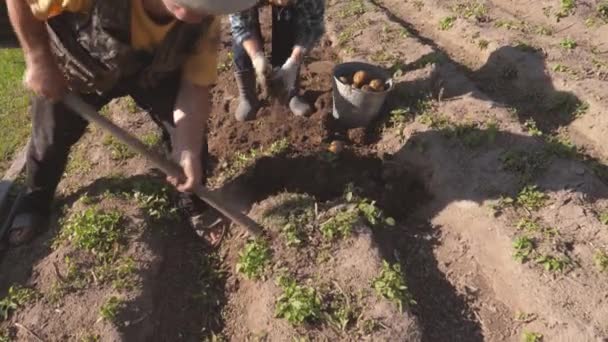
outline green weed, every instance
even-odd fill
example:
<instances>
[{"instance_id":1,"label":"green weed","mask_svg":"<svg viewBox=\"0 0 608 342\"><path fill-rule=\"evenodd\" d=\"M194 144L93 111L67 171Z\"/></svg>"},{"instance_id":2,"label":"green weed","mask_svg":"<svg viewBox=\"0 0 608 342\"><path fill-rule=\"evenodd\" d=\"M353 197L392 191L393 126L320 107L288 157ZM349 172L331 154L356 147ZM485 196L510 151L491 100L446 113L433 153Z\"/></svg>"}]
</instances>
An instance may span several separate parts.
<instances>
[{"instance_id":1,"label":"green weed","mask_svg":"<svg viewBox=\"0 0 608 342\"><path fill-rule=\"evenodd\" d=\"M457 124L447 129L448 135L453 135L459 139L467 148L477 148L487 143L493 143L498 135L498 127L496 123L492 122L485 125L485 129L477 123Z\"/></svg>"},{"instance_id":2,"label":"green weed","mask_svg":"<svg viewBox=\"0 0 608 342\"><path fill-rule=\"evenodd\" d=\"M101 340L100 334L88 333L80 338L80 342L100 342Z\"/></svg>"},{"instance_id":3,"label":"green weed","mask_svg":"<svg viewBox=\"0 0 608 342\"><path fill-rule=\"evenodd\" d=\"M449 17L445 17L440 20L439 25L440 30L448 30L452 28L457 18L454 16L447 16Z\"/></svg>"},{"instance_id":4,"label":"green weed","mask_svg":"<svg viewBox=\"0 0 608 342\"><path fill-rule=\"evenodd\" d=\"M161 141L161 135L157 132L149 132L151 133L144 134L141 138L143 143L150 148L157 146Z\"/></svg>"},{"instance_id":5,"label":"green weed","mask_svg":"<svg viewBox=\"0 0 608 342\"><path fill-rule=\"evenodd\" d=\"M294 279L284 276L279 276L276 283L282 288L283 292L276 302L275 314L277 318L283 318L293 325L299 325L307 321L313 321L321 318L321 300L315 289L309 286L298 285Z\"/></svg>"},{"instance_id":6,"label":"green weed","mask_svg":"<svg viewBox=\"0 0 608 342\"><path fill-rule=\"evenodd\" d=\"M136 284L135 274L136 270L135 261L130 257L123 257L114 263L107 262L95 268L95 273L99 282L111 281L113 289L118 290L130 290L134 288Z\"/></svg>"},{"instance_id":7,"label":"green weed","mask_svg":"<svg viewBox=\"0 0 608 342\"><path fill-rule=\"evenodd\" d=\"M538 128L536 121L534 119L530 118L524 122L524 126L530 135L535 136L541 136L543 135L542 131Z\"/></svg>"},{"instance_id":8,"label":"green weed","mask_svg":"<svg viewBox=\"0 0 608 342\"><path fill-rule=\"evenodd\" d=\"M494 24L495 27L499 28L503 28L509 30L515 30L519 31L524 32L524 33L528 31L528 25L524 21L520 21L506 20L500 19L502 20L497 20Z\"/></svg>"},{"instance_id":9,"label":"green weed","mask_svg":"<svg viewBox=\"0 0 608 342\"><path fill-rule=\"evenodd\" d=\"M59 241L67 240L73 243L75 247L85 250L95 255L100 259L104 260L111 256L116 246L122 241L125 236L125 232L121 229L120 224L122 218L121 214L115 211L107 212L100 211L94 208L88 208L85 211L71 215L65 223L59 235Z\"/></svg>"},{"instance_id":10,"label":"green weed","mask_svg":"<svg viewBox=\"0 0 608 342\"><path fill-rule=\"evenodd\" d=\"M556 13L556 17L558 21L562 18L568 17L569 15L573 14L576 8L576 5L575 0L560 0L560 10Z\"/></svg>"},{"instance_id":11,"label":"green weed","mask_svg":"<svg viewBox=\"0 0 608 342\"><path fill-rule=\"evenodd\" d=\"M243 273L248 279L257 279L261 277L265 271L266 267L271 260L271 251L266 242L260 239L256 239L247 243L244 248L239 254L239 260L236 265L237 272Z\"/></svg>"},{"instance_id":12,"label":"green weed","mask_svg":"<svg viewBox=\"0 0 608 342\"><path fill-rule=\"evenodd\" d=\"M515 251L513 255L513 258L521 263L525 263L531 255L535 250L535 243L533 239L529 237L524 235L525 236L520 236L515 239L513 243L513 247Z\"/></svg>"},{"instance_id":13,"label":"green weed","mask_svg":"<svg viewBox=\"0 0 608 342\"><path fill-rule=\"evenodd\" d=\"M604 251L601 250L597 250L594 256L594 260L597 267L601 272L607 272L608 270L608 254Z\"/></svg>"},{"instance_id":14,"label":"green weed","mask_svg":"<svg viewBox=\"0 0 608 342\"><path fill-rule=\"evenodd\" d=\"M468 2L464 3L461 3L454 6L453 10L463 17L467 19L472 17L478 22L485 22L489 21L488 12L488 8L483 3L475 2Z\"/></svg>"},{"instance_id":15,"label":"green weed","mask_svg":"<svg viewBox=\"0 0 608 342\"><path fill-rule=\"evenodd\" d=\"M477 44L479 48L483 50L487 49L489 45L489 41L484 39L480 39Z\"/></svg>"},{"instance_id":16,"label":"green weed","mask_svg":"<svg viewBox=\"0 0 608 342\"><path fill-rule=\"evenodd\" d=\"M319 229L324 237L331 240L338 237L346 237L350 235L352 227L358 218L358 212L352 209L347 210L339 212L333 217L324 223L320 225Z\"/></svg>"},{"instance_id":17,"label":"green weed","mask_svg":"<svg viewBox=\"0 0 608 342\"><path fill-rule=\"evenodd\" d=\"M534 320L538 317L536 314L532 313L526 313L521 311L517 311L515 316L515 320L518 322L524 322L526 323L530 322Z\"/></svg>"},{"instance_id":18,"label":"green weed","mask_svg":"<svg viewBox=\"0 0 608 342\"><path fill-rule=\"evenodd\" d=\"M325 316L328 323L343 332L358 319L361 313L361 308L357 303L357 298L353 298L354 296L345 294L340 288L340 293L334 296L325 310L326 312Z\"/></svg>"},{"instance_id":19,"label":"green weed","mask_svg":"<svg viewBox=\"0 0 608 342\"><path fill-rule=\"evenodd\" d=\"M537 210L543 207L548 199L548 196L542 192L538 190L538 186L525 186L519 193L516 199L517 204L528 210L532 211Z\"/></svg>"},{"instance_id":20,"label":"green weed","mask_svg":"<svg viewBox=\"0 0 608 342\"><path fill-rule=\"evenodd\" d=\"M539 223L538 224L538 220L529 218L521 218L517 225L517 229L526 231L527 232L532 233L541 231L541 227Z\"/></svg>"},{"instance_id":21,"label":"green weed","mask_svg":"<svg viewBox=\"0 0 608 342\"><path fill-rule=\"evenodd\" d=\"M4 329L0 329L0 342L11 342L11 340L10 335L8 331Z\"/></svg>"},{"instance_id":22,"label":"green weed","mask_svg":"<svg viewBox=\"0 0 608 342\"><path fill-rule=\"evenodd\" d=\"M282 231L285 236L287 242L287 246L297 246L301 244L302 242L302 234L295 223L288 223L283 227Z\"/></svg>"},{"instance_id":23,"label":"green weed","mask_svg":"<svg viewBox=\"0 0 608 342\"><path fill-rule=\"evenodd\" d=\"M577 42L572 39L568 37L569 38L565 38L560 41L560 46L565 49L568 50L572 50L576 48L577 46Z\"/></svg>"},{"instance_id":24,"label":"green weed","mask_svg":"<svg viewBox=\"0 0 608 342\"><path fill-rule=\"evenodd\" d=\"M394 226L396 223L394 219L390 217L386 217L381 209L376 206L376 202L366 199L361 199L358 204L357 208L359 212L365 219L369 224L373 226L377 226L381 224L385 224L389 226Z\"/></svg>"},{"instance_id":25,"label":"green weed","mask_svg":"<svg viewBox=\"0 0 608 342\"><path fill-rule=\"evenodd\" d=\"M91 172L93 165L89 158L87 154L87 150L81 145L73 149L68 158L68 162L66 166L66 174L72 175L77 174L81 175Z\"/></svg>"},{"instance_id":26,"label":"green weed","mask_svg":"<svg viewBox=\"0 0 608 342\"><path fill-rule=\"evenodd\" d=\"M39 298L39 294L34 290L29 288L25 288L17 285L9 287L7 296L0 300L0 318L3 320L7 320L11 313L31 302Z\"/></svg>"},{"instance_id":27,"label":"green weed","mask_svg":"<svg viewBox=\"0 0 608 342\"><path fill-rule=\"evenodd\" d=\"M380 275L374 279L372 285L378 295L389 300L397 304L400 310L403 311L403 305L417 304L408 290L400 265L396 264L390 265L387 261L383 261L383 266Z\"/></svg>"},{"instance_id":28,"label":"green weed","mask_svg":"<svg viewBox=\"0 0 608 342\"><path fill-rule=\"evenodd\" d=\"M536 29L536 33L540 35L546 36L550 36L553 35L553 29L550 28L545 26L537 26Z\"/></svg>"},{"instance_id":29,"label":"green weed","mask_svg":"<svg viewBox=\"0 0 608 342\"><path fill-rule=\"evenodd\" d=\"M570 263L569 259L565 258L561 258L555 257L551 255L540 255L535 261L539 264L543 266L547 271L563 271Z\"/></svg>"},{"instance_id":30,"label":"green weed","mask_svg":"<svg viewBox=\"0 0 608 342\"><path fill-rule=\"evenodd\" d=\"M229 51L223 61L219 63L217 69L219 73L228 71L232 68L233 64L233 60L234 60L232 51Z\"/></svg>"},{"instance_id":31,"label":"green weed","mask_svg":"<svg viewBox=\"0 0 608 342\"><path fill-rule=\"evenodd\" d=\"M568 138L560 136L550 136L545 138L546 145L545 150L550 154L563 158L575 158L578 153L578 149Z\"/></svg>"},{"instance_id":32,"label":"green weed","mask_svg":"<svg viewBox=\"0 0 608 342\"><path fill-rule=\"evenodd\" d=\"M557 64L553 67L553 71L558 72L568 73L572 71L571 70L568 66L561 64Z\"/></svg>"},{"instance_id":33,"label":"green weed","mask_svg":"<svg viewBox=\"0 0 608 342\"><path fill-rule=\"evenodd\" d=\"M604 211L604 212L600 214L598 218L602 224L607 225L608 225L608 211Z\"/></svg>"},{"instance_id":34,"label":"green weed","mask_svg":"<svg viewBox=\"0 0 608 342\"><path fill-rule=\"evenodd\" d=\"M528 184L544 171L546 168L547 162L547 158L544 153L521 150L509 150L502 154L500 158L503 170L511 172L518 175L521 184Z\"/></svg>"},{"instance_id":35,"label":"green weed","mask_svg":"<svg viewBox=\"0 0 608 342\"><path fill-rule=\"evenodd\" d=\"M4 173L15 153L27 142L31 126L30 115L28 115L29 97L29 93L23 85L22 79L25 68L25 64L21 49L17 48L2 48L0 51L0 173Z\"/></svg>"},{"instance_id":36,"label":"green weed","mask_svg":"<svg viewBox=\"0 0 608 342\"><path fill-rule=\"evenodd\" d=\"M392 127L400 127L404 124L411 120L413 116L410 109L408 108L397 108L392 110L391 109L389 121Z\"/></svg>"},{"instance_id":37,"label":"green weed","mask_svg":"<svg viewBox=\"0 0 608 342\"><path fill-rule=\"evenodd\" d=\"M524 331L522 335L522 341L525 342L541 342L543 339L543 335L539 333L533 332Z\"/></svg>"},{"instance_id":38,"label":"green weed","mask_svg":"<svg viewBox=\"0 0 608 342\"><path fill-rule=\"evenodd\" d=\"M363 1L361 0L351 0L346 8L340 11L339 16L342 19L354 17L358 17L362 15L366 12L366 7Z\"/></svg>"},{"instance_id":39,"label":"green weed","mask_svg":"<svg viewBox=\"0 0 608 342\"><path fill-rule=\"evenodd\" d=\"M137 189L132 192L130 196L132 198L136 201L141 209L145 212L147 216L155 220L167 219L168 220L174 220L179 217L177 209L170 199L168 192L168 187L160 186L156 191L149 191Z\"/></svg>"},{"instance_id":40,"label":"green weed","mask_svg":"<svg viewBox=\"0 0 608 342\"><path fill-rule=\"evenodd\" d=\"M133 157L136 155L127 145L119 141L111 135L107 135L103 141L103 145L109 148L111 155L111 159L117 161L124 161Z\"/></svg>"},{"instance_id":41,"label":"green weed","mask_svg":"<svg viewBox=\"0 0 608 342\"><path fill-rule=\"evenodd\" d=\"M123 300L115 296L112 296L106 300L102 305L99 310L99 314L100 318L109 322L116 323L117 321L117 316L120 310L124 309L125 305Z\"/></svg>"},{"instance_id":42,"label":"green weed","mask_svg":"<svg viewBox=\"0 0 608 342\"><path fill-rule=\"evenodd\" d=\"M526 53L538 53L542 51L542 49L534 46L531 44L526 42L520 41L514 46L514 47L519 50Z\"/></svg>"},{"instance_id":43,"label":"green weed","mask_svg":"<svg viewBox=\"0 0 608 342\"><path fill-rule=\"evenodd\" d=\"M274 142L266 148L261 147L256 149L252 149L246 153L241 152L237 152L231 161L225 163L225 169L224 174L227 178L231 178L244 170L251 165L258 159L262 157L267 157L279 155L287 151L290 145L287 139L284 138Z\"/></svg>"},{"instance_id":44,"label":"green weed","mask_svg":"<svg viewBox=\"0 0 608 342\"><path fill-rule=\"evenodd\" d=\"M603 1L599 3L598 3L596 11L599 18L608 23L608 1Z\"/></svg>"},{"instance_id":45,"label":"green weed","mask_svg":"<svg viewBox=\"0 0 608 342\"><path fill-rule=\"evenodd\" d=\"M419 11L421 11L424 6L424 1L420 0L414 0L413 2L413 6Z\"/></svg>"}]
</instances>

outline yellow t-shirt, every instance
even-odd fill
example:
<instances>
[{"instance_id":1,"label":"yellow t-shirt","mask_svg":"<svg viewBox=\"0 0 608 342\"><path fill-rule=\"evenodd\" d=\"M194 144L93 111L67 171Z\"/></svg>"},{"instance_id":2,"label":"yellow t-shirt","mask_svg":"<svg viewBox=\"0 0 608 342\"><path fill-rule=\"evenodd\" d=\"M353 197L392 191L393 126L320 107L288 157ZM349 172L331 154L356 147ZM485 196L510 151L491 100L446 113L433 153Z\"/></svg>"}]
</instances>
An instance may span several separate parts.
<instances>
[{"instance_id":1,"label":"yellow t-shirt","mask_svg":"<svg viewBox=\"0 0 608 342\"><path fill-rule=\"evenodd\" d=\"M184 79L196 85L207 86L214 84L217 79L217 58L219 45L220 25L220 19L216 17L209 30L198 42L195 53L187 59L182 70ZM168 32L176 24L177 19L166 24L159 24L152 20L145 11L141 0L131 0L131 46L136 49L151 51L161 43ZM85 12L89 10L92 4L92 0L27 0L35 17L41 20L45 20L64 11L77 12Z\"/></svg>"}]
</instances>

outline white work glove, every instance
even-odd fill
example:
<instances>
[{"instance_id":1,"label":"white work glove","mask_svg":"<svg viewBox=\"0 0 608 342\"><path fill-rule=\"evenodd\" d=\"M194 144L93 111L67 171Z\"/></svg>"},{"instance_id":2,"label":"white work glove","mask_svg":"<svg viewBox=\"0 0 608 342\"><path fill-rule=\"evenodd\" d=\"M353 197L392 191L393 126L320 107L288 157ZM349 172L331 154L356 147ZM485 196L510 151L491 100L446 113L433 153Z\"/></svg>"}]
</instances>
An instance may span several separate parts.
<instances>
[{"instance_id":1,"label":"white work glove","mask_svg":"<svg viewBox=\"0 0 608 342\"><path fill-rule=\"evenodd\" d=\"M299 67L299 63L294 59L290 57L276 73L276 78L281 81L285 90L290 91L295 87L295 83L298 75Z\"/></svg>"},{"instance_id":2,"label":"white work glove","mask_svg":"<svg viewBox=\"0 0 608 342\"><path fill-rule=\"evenodd\" d=\"M266 84L266 78L271 74L272 70L270 65L263 52L260 51L256 53L252 59L252 63L255 71L257 80L261 84Z\"/></svg>"}]
</instances>

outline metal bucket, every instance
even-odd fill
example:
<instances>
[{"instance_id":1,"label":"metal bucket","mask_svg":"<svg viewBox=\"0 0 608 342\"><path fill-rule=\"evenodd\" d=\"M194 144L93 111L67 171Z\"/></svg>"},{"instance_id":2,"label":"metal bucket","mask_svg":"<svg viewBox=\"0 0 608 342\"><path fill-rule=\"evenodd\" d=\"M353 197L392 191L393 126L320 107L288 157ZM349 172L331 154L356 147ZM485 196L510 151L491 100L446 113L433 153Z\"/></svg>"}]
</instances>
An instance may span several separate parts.
<instances>
[{"instance_id":1,"label":"metal bucket","mask_svg":"<svg viewBox=\"0 0 608 342\"><path fill-rule=\"evenodd\" d=\"M393 82L388 72L377 66L361 62L348 62L335 66L333 76L333 117L345 126L351 128L365 127L375 119L380 112L388 94L393 88ZM385 80L385 91L381 92L365 91L356 88L348 84L343 83L338 79L343 76L348 78L352 78L353 74L361 70L365 71L373 79L380 79Z\"/></svg>"}]
</instances>

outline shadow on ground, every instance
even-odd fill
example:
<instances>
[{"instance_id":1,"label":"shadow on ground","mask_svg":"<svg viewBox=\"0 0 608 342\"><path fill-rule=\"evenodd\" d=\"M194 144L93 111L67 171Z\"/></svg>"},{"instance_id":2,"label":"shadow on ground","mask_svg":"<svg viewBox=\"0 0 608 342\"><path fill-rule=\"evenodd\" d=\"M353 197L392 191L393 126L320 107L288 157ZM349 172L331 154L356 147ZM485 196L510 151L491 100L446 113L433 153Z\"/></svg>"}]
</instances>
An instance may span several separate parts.
<instances>
[{"instance_id":1,"label":"shadow on ground","mask_svg":"<svg viewBox=\"0 0 608 342\"><path fill-rule=\"evenodd\" d=\"M579 115L583 114L587 107L577 96L570 92L560 91L555 88L553 81L547 71L546 56L543 51L523 43L513 46L503 46L492 52L485 64L476 71L450 58L448 53L433 41L422 34L410 23L396 15L389 8L373 0L372 3L384 12L392 22L396 23L407 29L415 39L432 48L432 52L409 63L396 63L393 67L393 72L399 69L404 73L433 64L437 65L433 73L428 79L400 83L395 86L395 95L388 107L412 105L423 94L428 94L428 88L432 90L435 96L446 100L469 93L473 96L482 96L481 100L491 100L495 105L512 109L523 124L529 119L534 119L540 129L548 133L554 133L561 127L568 125ZM465 74L475 85L479 89L472 89L461 84L446 82L439 77L444 68L454 69ZM482 94L475 90L482 90Z\"/></svg>"}]
</instances>

